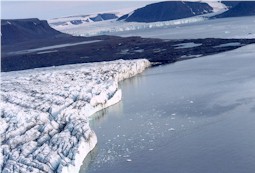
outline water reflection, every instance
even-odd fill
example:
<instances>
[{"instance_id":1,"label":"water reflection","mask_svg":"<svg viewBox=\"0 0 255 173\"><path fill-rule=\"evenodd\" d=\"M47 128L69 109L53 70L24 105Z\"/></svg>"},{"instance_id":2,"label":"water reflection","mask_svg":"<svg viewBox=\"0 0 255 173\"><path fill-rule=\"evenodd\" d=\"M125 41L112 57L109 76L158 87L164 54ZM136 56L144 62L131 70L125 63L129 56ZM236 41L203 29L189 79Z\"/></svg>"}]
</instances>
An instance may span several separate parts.
<instances>
[{"instance_id":1,"label":"water reflection","mask_svg":"<svg viewBox=\"0 0 255 173\"><path fill-rule=\"evenodd\" d=\"M83 173L86 172L86 171L90 165L96 157L98 153L98 146L96 145L92 151L87 155L83 162L83 164L80 169L79 173Z\"/></svg>"},{"instance_id":2,"label":"water reflection","mask_svg":"<svg viewBox=\"0 0 255 173\"><path fill-rule=\"evenodd\" d=\"M243 69L239 64L244 62L242 58L235 63L232 59L224 62L221 57L218 59L203 59L189 60L169 65L152 68L133 78L124 81L120 84L123 93L123 97L121 102L103 111L97 113L91 120L91 127L96 133L98 137L97 151L89 162L81 172L84 173L103 173L107 172L116 173L144 172L149 173L159 172L164 173L169 173L169 170L180 173L191 172L202 173L206 172L210 173L219 172L225 172L238 173L242 172L253 173L255 169L255 165L250 163L255 163L255 128L254 105L255 101L254 92L254 78L246 79L254 70L252 66L246 66ZM232 68L226 68L230 62L234 63ZM235 164L228 167L230 162ZM252 156L247 159L247 155Z\"/></svg>"},{"instance_id":3,"label":"water reflection","mask_svg":"<svg viewBox=\"0 0 255 173\"><path fill-rule=\"evenodd\" d=\"M109 111L113 112L113 114L110 114L111 117L111 115L114 116L119 116L123 115L121 113L123 109L123 103L121 102L119 102L114 105L112 105L110 110L108 110L110 109L104 109L100 111L97 112L90 117L90 123L92 126L96 123L99 124L103 123L108 120L109 116L109 115L108 116Z\"/></svg>"}]
</instances>

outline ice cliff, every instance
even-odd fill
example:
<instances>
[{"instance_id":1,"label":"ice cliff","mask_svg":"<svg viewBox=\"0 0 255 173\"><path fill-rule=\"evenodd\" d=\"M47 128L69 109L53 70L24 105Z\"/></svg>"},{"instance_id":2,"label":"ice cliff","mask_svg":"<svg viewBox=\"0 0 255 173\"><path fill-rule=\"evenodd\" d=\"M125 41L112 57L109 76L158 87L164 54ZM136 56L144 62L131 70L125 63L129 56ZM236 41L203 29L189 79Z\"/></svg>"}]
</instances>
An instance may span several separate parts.
<instances>
[{"instance_id":1,"label":"ice cliff","mask_svg":"<svg viewBox=\"0 0 255 173\"><path fill-rule=\"evenodd\" d=\"M143 60L118 61L73 65L36 69L17 72L12 72L2 73L1 94L1 108L0 131L1 138L0 153L0 169L2 173L29 172L52 173L50 172L64 173L68 172L73 173L79 172L80 167L87 154L93 149L97 142L97 138L95 134L89 127L88 117L94 113L118 102L121 98L121 91L118 87L118 82L122 80L133 76L141 72L150 65L149 61Z\"/></svg>"}]
</instances>

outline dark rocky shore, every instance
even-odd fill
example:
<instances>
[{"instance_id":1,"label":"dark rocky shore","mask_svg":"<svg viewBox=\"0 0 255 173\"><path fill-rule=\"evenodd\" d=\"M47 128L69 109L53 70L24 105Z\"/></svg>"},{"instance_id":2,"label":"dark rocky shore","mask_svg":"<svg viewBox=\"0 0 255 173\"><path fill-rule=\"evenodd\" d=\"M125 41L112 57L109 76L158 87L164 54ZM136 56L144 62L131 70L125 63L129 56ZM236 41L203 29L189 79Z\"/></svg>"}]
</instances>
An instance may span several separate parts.
<instances>
[{"instance_id":1,"label":"dark rocky shore","mask_svg":"<svg viewBox=\"0 0 255 173\"><path fill-rule=\"evenodd\" d=\"M97 36L99 37L87 38L74 38L64 39L44 41L40 42L36 41L37 42L22 43L22 46L8 45L10 46L2 46L1 71L5 72L9 71L22 70L34 68L63 65L68 64L84 63L115 60L120 59L128 60L129 59L134 59L145 58L152 62L156 62L160 64L177 62L176 61L210 55L232 50L249 44L255 43L255 39L218 39L214 38L202 39L178 40L167 40L151 39L136 37L123 38L119 37L103 36ZM47 51L50 53L38 53L39 51L28 53L30 52L17 52L17 51L37 48L57 44L71 43L84 41L89 40L103 40L99 42L51 49ZM199 46L191 47L178 47L178 44L188 44L195 44ZM230 44L234 43L237 45L223 46L218 45Z\"/></svg>"},{"instance_id":2,"label":"dark rocky shore","mask_svg":"<svg viewBox=\"0 0 255 173\"><path fill-rule=\"evenodd\" d=\"M172 63L177 61L209 55L231 50L250 44L255 43L255 39L220 39L216 38L196 39L174 40L167 40L136 37L129 37L125 38L114 36L75 37L67 34L61 33L49 27L48 22L35 19L24 19L20 20L2 20L1 28L2 30L2 40L1 51L2 55L1 60L1 71L3 72L28 69L69 64L109 61L120 59L124 59L124 60L145 58L152 62L156 62L156 64ZM76 45L61 46L44 49L49 46L68 44L85 42L83 41L98 41L89 43ZM41 50L37 48L45 48ZM31 50L32 49L37 49L39 50Z\"/></svg>"}]
</instances>

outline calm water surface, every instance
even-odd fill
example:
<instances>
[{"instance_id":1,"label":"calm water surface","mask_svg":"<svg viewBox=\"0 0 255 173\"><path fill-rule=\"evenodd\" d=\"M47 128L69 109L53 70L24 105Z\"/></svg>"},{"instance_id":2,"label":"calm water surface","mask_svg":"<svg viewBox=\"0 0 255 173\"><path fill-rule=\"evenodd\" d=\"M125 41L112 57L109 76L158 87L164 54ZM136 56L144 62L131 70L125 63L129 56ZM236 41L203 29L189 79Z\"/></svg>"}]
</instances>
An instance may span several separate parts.
<instances>
[{"instance_id":1,"label":"calm water surface","mask_svg":"<svg viewBox=\"0 0 255 173\"><path fill-rule=\"evenodd\" d=\"M166 173L255 173L255 72L254 68L255 60L249 59L240 59L219 58L194 59L163 66L151 68L131 79L126 80L121 83L123 98L121 102L105 110L98 113L91 119L91 128L96 132L98 139L98 145L85 160L80 172L85 173L136 173L140 172L149 173L159 172Z\"/></svg>"}]
</instances>

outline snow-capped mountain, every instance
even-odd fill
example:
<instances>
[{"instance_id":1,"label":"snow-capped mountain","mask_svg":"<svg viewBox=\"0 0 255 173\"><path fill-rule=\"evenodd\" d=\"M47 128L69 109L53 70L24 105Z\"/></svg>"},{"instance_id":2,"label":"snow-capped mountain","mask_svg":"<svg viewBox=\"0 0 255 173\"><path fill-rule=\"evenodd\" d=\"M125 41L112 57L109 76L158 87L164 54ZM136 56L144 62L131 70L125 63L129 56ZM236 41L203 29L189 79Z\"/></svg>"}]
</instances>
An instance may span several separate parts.
<instances>
[{"instance_id":1,"label":"snow-capped mountain","mask_svg":"<svg viewBox=\"0 0 255 173\"><path fill-rule=\"evenodd\" d=\"M234 6L227 11L223 13L216 16L215 17L219 18L234 17L251 16L255 15L255 1L239 1L239 3L238 4L234 4Z\"/></svg>"},{"instance_id":2,"label":"snow-capped mountain","mask_svg":"<svg viewBox=\"0 0 255 173\"><path fill-rule=\"evenodd\" d=\"M75 29L76 30L80 28L84 29L84 27L94 30L89 35L97 35L97 34L105 31L105 26L100 30L101 25L109 25L106 27L114 27L111 31L116 30L115 25L121 25L125 23L130 23L131 20L138 24L142 22L139 21L152 22L163 22L168 21L170 22L176 19L185 19L184 23L188 23L186 21L190 21L189 17L198 17L203 14L212 16L224 11L228 9L226 5L225 5L219 1L214 1L202 0L202 2L193 2L194 0L187 0L187 2L177 1L169 1L156 3L152 3L148 2L149 5L139 8L120 9L114 12L113 11L103 12L88 15L84 15L72 16L56 18L48 20L50 26L54 28L63 32L76 35L81 35L78 33L73 33L71 30ZM198 18L200 19L190 19L193 21L201 21L203 17ZM123 30L121 26L120 30ZM183 23L183 21L180 22Z\"/></svg>"},{"instance_id":3,"label":"snow-capped mountain","mask_svg":"<svg viewBox=\"0 0 255 173\"><path fill-rule=\"evenodd\" d=\"M117 20L123 20L127 22L152 22L165 21L179 19L190 17L204 14L211 13L215 10L209 4L201 2L195 2L173 1L164 1L166 2L161 2L150 4L144 7L137 9L132 12L121 17Z\"/></svg>"},{"instance_id":4,"label":"snow-capped mountain","mask_svg":"<svg viewBox=\"0 0 255 173\"><path fill-rule=\"evenodd\" d=\"M37 18L34 18L30 19L19 19L1 20L1 34L2 44L11 44L19 42L28 41L39 39L47 38L62 37L68 37L68 35L62 33L50 27L47 21L36 19Z\"/></svg>"},{"instance_id":5,"label":"snow-capped mountain","mask_svg":"<svg viewBox=\"0 0 255 173\"><path fill-rule=\"evenodd\" d=\"M54 27L55 26L61 26L76 25L80 25L80 24L96 22L109 20L116 19L122 14L116 13L98 13L100 14L85 15L81 15L73 16L63 17L51 19L49 21L50 25Z\"/></svg>"},{"instance_id":6,"label":"snow-capped mountain","mask_svg":"<svg viewBox=\"0 0 255 173\"><path fill-rule=\"evenodd\" d=\"M165 17L163 13L168 14L172 13L174 14L170 17L174 16L175 18L178 12L182 13L183 12L179 9L171 7L167 8L161 3L173 4L177 3L171 1L151 4L141 8L134 10L126 11L126 13L121 12L124 15L117 19L99 22L84 23L80 25L74 25L60 26L58 27L52 26L56 29L62 32L77 36L111 35L126 36L130 36L134 35L134 31L141 33L157 28L177 28L175 32L179 32L179 27L185 24L185 25L193 23L201 23L207 28L204 34L207 38L209 36L207 30L209 29L205 25L211 23L210 21L206 22L206 21L216 17L223 18L233 16L245 16L254 15L254 2L234 1L216 1L202 0L202 2L179 2L178 3L182 3L182 5L177 7L185 8L191 17L184 17L180 19L173 20L169 17L167 21L160 21ZM227 21L224 20L225 23L231 27L231 32L240 35L238 30L234 29L237 27L242 29L242 36L234 36L238 38L242 37L249 38L253 37L253 32L252 28L247 27L243 28L237 24L253 25L253 23L248 24L239 20L235 21L233 20ZM222 31L220 22L219 25L219 32L216 33L217 36L229 38L230 36L229 30ZM129 22L132 18L136 14L140 11L144 11L144 14L141 13L141 18L137 19L147 20L146 23L137 21ZM191 13L192 8L186 9L187 4L200 4L200 10L199 8L195 10ZM151 8L147 13L146 9L152 5L154 6L155 4L163 9L157 8ZM202 11L202 7L206 8L207 10ZM213 23L217 23L217 21L211 21ZM250 18L246 18L245 20L250 20ZM172 11L168 10L172 8ZM158 13L162 11L162 14ZM197 15L201 13L203 15ZM150 20L152 22L147 22Z\"/></svg>"}]
</instances>

